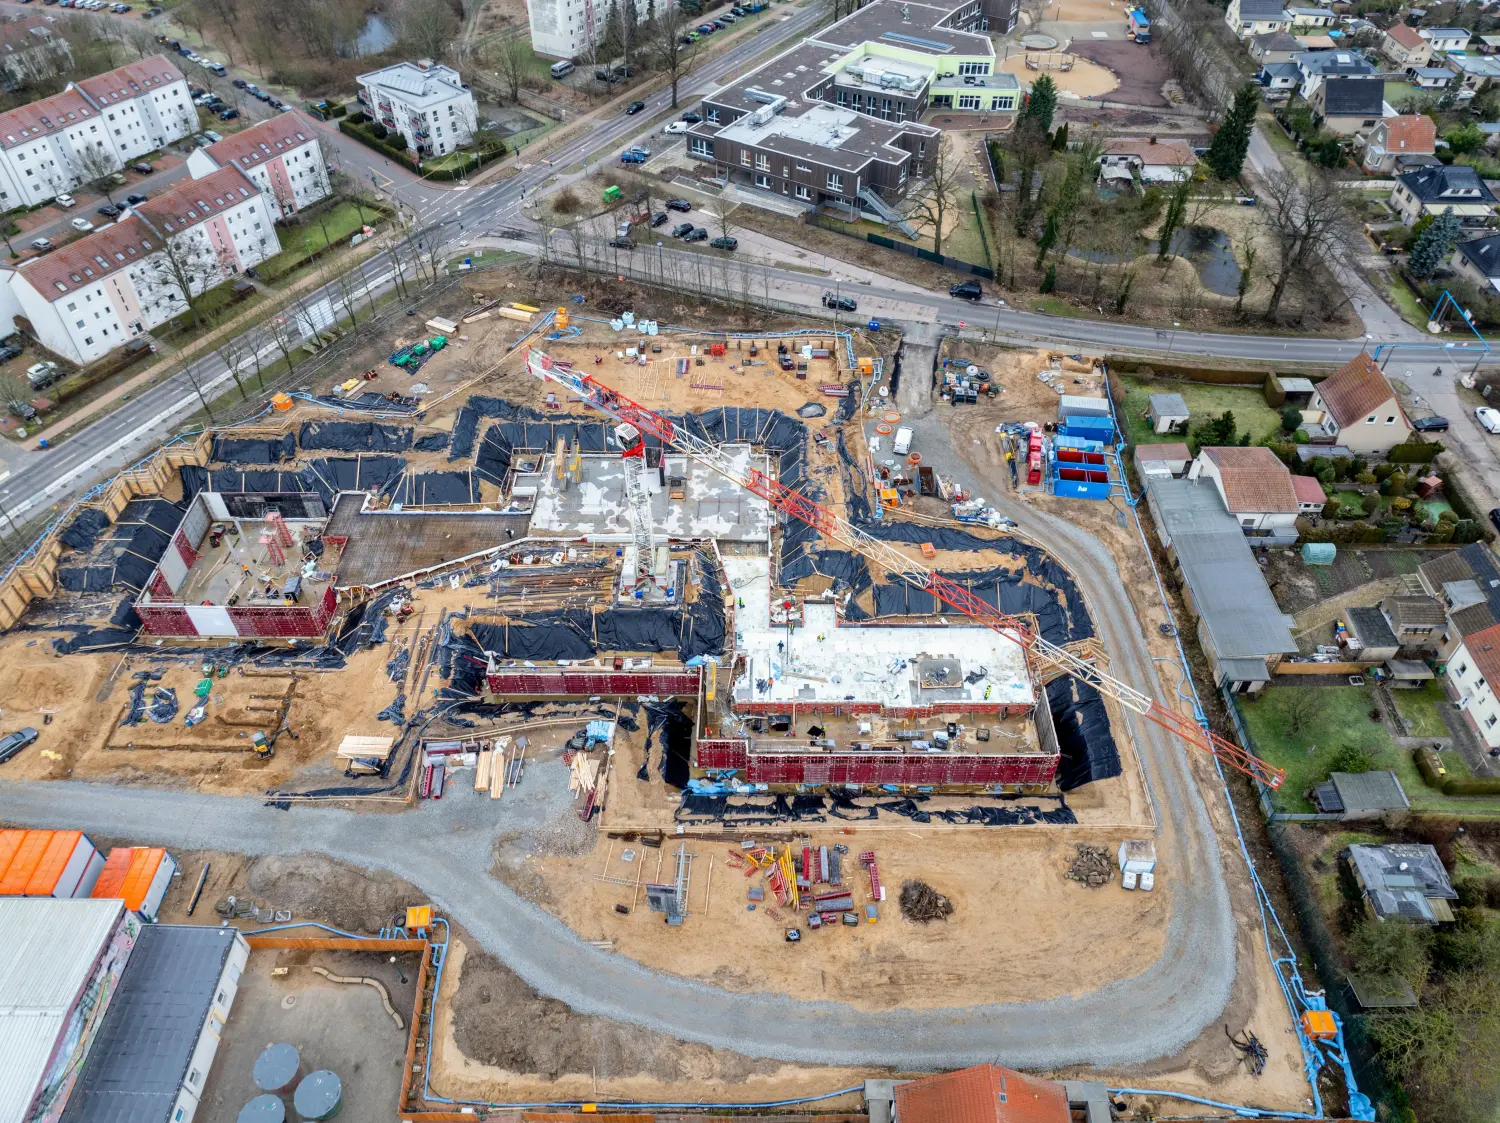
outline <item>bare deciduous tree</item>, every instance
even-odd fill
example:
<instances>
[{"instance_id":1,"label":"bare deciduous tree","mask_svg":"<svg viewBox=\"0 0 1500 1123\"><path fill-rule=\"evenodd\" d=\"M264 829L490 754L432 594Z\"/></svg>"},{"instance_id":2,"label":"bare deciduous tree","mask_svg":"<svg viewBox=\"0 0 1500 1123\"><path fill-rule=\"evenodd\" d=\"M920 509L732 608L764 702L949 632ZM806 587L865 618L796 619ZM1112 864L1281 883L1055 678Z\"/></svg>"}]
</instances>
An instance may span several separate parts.
<instances>
[{"instance_id":1,"label":"bare deciduous tree","mask_svg":"<svg viewBox=\"0 0 1500 1123\"><path fill-rule=\"evenodd\" d=\"M401 42L420 57L438 58L443 55L454 30L453 14L446 0L402 0L397 16Z\"/></svg>"},{"instance_id":2,"label":"bare deciduous tree","mask_svg":"<svg viewBox=\"0 0 1500 1123\"><path fill-rule=\"evenodd\" d=\"M105 147L103 140L74 151L74 161L81 182L104 193L109 201L113 203L112 192L115 186L113 179L122 166L120 159L113 147Z\"/></svg>"},{"instance_id":3,"label":"bare deciduous tree","mask_svg":"<svg viewBox=\"0 0 1500 1123\"><path fill-rule=\"evenodd\" d=\"M1335 272L1348 255L1352 238L1340 187L1334 179L1311 169L1303 176L1280 169L1265 177L1263 196L1265 205L1258 208L1272 258L1268 271L1273 287L1265 315L1266 320L1276 320L1288 286L1294 278L1307 276L1309 270L1320 263Z\"/></svg>"},{"instance_id":4,"label":"bare deciduous tree","mask_svg":"<svg viewBox=\"0 0 1500 1123\"><path fill-rule=\"evenodd\" d=\"M911 206L907 216L921 228L932 232L935 253L941 255L947 217L956 205L958 197L958 181L962 168L962 161L953 151L946 133L938 137L936 151L926 190Z\"/></svg>"},{"instance_id":5,"label":"bare deciduous tree","mask_svg":"<svg viewBox=\"0 0 1500 1123\"><path fill-rule=\"evenodd\" d=\"M527 39L516 37L507 40L489 53L486 60L501 80L511 102L518 102L520 92L528 75L533 53Z\"/></svg>"},{"instance_id":6,"label":"bare deciduous tree","mask_svg":"<svg viewBox=\"0 0 1500 1123\"><path fill-rule=\"evenodd\" d=\"M671 106L675 109L678 105L678 91L680 80L690 69L696 54L697 43L683 43L687 28L686 16L674 2L658 15L648 41L647 51L654 64L668 79L671 91Z\"/></svg>"},{"instance_id":7,"label":"bare deciduous tree","mask_svg":"<svg viewBox=\"0 0 1500 1123\"><path fill-rule=\"evenodd\" d=\"M736 227L731 220L731 216L739 204L727 197L726 193L722 192L711 201L709 209L719 228L721 237L730 237Z\"/></svg>"}]
</instances>

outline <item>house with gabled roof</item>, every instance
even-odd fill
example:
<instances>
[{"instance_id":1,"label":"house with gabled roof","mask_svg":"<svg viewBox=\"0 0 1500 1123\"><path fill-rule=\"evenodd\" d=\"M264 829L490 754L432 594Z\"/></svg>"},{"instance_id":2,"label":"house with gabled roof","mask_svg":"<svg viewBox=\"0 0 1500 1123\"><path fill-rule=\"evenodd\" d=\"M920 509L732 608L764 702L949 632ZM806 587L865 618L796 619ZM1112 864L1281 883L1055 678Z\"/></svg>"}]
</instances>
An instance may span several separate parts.
<instances>
[{"instance_id":1,"label":"house with gabled roof","mask_svg":"<svg viewBox=\"0 0 1500 1123\"><path fill-rule=\"evenodd\" d=\"M1317 384L1309 410L1322 415L1315 426L1320 436L1343 445L1356 455L1383 455L1396 445L1406 443L1413 430L1396 395L1379 367L1367 353L1362 352L1331 376Z\"/></svg>"},{"instance_id":2,"label":"house with gabled roof","mask_svg":"<svg viewBox=\"0 0 1500 1123\"><path fill-rule=\"evenodd\" d=\"M1291 544L1299 538L1295 523L1302 508L1289 471L1270 449L1260 446L1203 448L1189 471L1189 479L1202 478L1211 482L1217 490L1226 510L1233 516L1252 545L1262 546Z\"/></svg>"},{"instance_id":3,"label":"house with gabled roof","mask_svg":"<svg viewBox=\"0 0 1500 1123\"><path fill-rule=\"evenodd\" d=\"M1436 128L1432 119L1424 114L1405 114L1381 119L1370 131L1362 164L1366 171L1375 174L1387 174L1412 170L1404 164L1424 165L1435 161Z\"/></svg>"},{"instance_id":4,"label":"house with gabled roof","mask_svg":"<svg viewBox=\"0 0 1500 1123\"><path fill-rule=\"evenodd\" d=\"M1380 51L1399 69L1427 66L1432 57L1432 44L1412 27L1403 22L1394 25L1383 33Z\"/></svg>"},{"instance_id":5,"label":"house with gabled roof","mask_svg":"<svg viewBox=\"0 0 1500 1123\"><path fill-rule=\"evenodd\" d=\"M1399 175L1389 203L1399 214L1404 224L1410 226L1427 214L1437 215L1451 209L1464 227L1472 229L1487 227L1494 215L1497 199L1473 167L1461 164L1446 165L1436 164Z\"/></svg>"},{"instance_id":6,"label":"house with gabled roof","mask_svg":"<svg viewBox=\"0 0 1500 1123\"><path fill-rule=\"evenodd\" d=\"M187 161L190 173L196 178L201 178L222 167L235 166L260 188L274 214L289 216L328 196L331 191L329 173L321 153L316 131L299 111L289 110L225 138L217 143L193 150Z\"/></svg>"},{"instance_id":7,"label":"house with gabled roof","mask_svg":"<svg viewBox=\"0 0 1500 1123\"><path fill-rule=\"evenodd\" d=\"M1279 0L1229 0L1225 15L1225 23L1242 39L1257 35L1287 31L1293 20L1285 10Z\"/></svg>"}]
</instances>

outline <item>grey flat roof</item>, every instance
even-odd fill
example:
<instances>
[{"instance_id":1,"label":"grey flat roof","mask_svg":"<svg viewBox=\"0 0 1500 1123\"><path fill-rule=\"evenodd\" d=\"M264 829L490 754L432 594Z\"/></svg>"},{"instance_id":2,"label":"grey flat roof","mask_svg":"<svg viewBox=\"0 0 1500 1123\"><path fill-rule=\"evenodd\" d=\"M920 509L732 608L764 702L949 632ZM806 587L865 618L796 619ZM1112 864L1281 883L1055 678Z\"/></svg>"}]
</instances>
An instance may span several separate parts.
<instances>
[{"instance_id":1,"label":"grey flat roof","mask_svg":"<svg viewBox=\"0 0 1500 1123\"><path fill-rule=\"evenodd\" d=\"M1355 634L1366 647L1385 648L1394 648L1401 645L1381 611L1378 607L1355 607L1347 610L1347 615L1351 628Z\"/></svg>"},{"instance_id":2,"label":"grey flat roof","mask_svg":"<svg viewBox=\"0 0 1500 1123\"><path fill-rule=\"evenodd\" d=\"M1282 377L1278 376L1283 390L1289 393L1311 393L1314 389L1314 383L1309 379L1302 377Z\"/></svg>"},{"instance_id":3,"label":"grey flat roof","mask_svg":"<svg viewBox=\"0 0 1500 1123\"><path fill-rule=\"evenodd\" d=\"M1197 609L1221 662L1293 653L1299 650L1290 630L1291 619L1280 610L1269 590L1236 518L1227 511L1212 483L1174 479L1151 479L1147 487L1164 524Z\"/></svg>"},{"instance_id":4,"label":"grey flat roof","mask_svg":"<svg viewBox=\"0 0 1500 1123\"><path fill-rule=\"evenodd\" d=\"M858 11L809 37L820 42L849 49L868 41L883 42L905 49L940 57L946 55L994 55L994 45L987 35L953 30L938 26L962 6L939 6L890 0L875 0Z\"/></svg>"},{"instance_id":5,"label":"grey flat roof","mask_svg":"<svg viewBox=\"0 0 1500 1123\"><path fill-rule=\"evenodd\" d=\"M1149 405L1151 410L1159 416L1189 416L1189 411L1184 399L1180 394L1175 393L1149 394Z\"/></svg>"},{"instance_id":6,"label":"grey flat roof","mask_svg":"<svg viewBox=\"0 0 1500 1123\"><path fill-rule=\"evenodd\" d=\"M237 929L186 925L144 925L61 1118L62 1123L165 1123L181 1087L237 933Z\"/></svg>"},{"instance_id":7,"label":"grey flat roof","mask_svg":"<svg viewBox=\"0 0 1500 1123\"><path fill-rule=\"evenodd\" d=\"M1387 770L1377 770L1359 773L1331 772L1329 779L1334 786L1347 812L1408 809L1409 802L1394 772Z\"/></svg>"}]
</instances>

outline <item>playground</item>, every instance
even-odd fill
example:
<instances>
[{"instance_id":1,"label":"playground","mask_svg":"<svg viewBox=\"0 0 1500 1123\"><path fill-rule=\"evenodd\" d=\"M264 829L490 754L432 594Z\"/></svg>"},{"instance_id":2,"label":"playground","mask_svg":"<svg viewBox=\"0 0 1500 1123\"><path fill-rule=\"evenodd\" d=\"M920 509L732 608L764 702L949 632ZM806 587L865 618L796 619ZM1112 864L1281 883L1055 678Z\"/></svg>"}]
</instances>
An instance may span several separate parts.
<instances>
[{"instance_id":1,"label":"playground","mask_svg":"<svg viewBox=\"0 0 1500 1123\"><path fill-rule=\"evenodd\" d=\"M1028 86L1044 73L1050 77L1064 97L1088 98L1106 96L1120 85L1119 77L1112 70L1070 52L1029 52L1014 54L998 63L998 69L1015 75Z\"/></svg>"}]
</instances>

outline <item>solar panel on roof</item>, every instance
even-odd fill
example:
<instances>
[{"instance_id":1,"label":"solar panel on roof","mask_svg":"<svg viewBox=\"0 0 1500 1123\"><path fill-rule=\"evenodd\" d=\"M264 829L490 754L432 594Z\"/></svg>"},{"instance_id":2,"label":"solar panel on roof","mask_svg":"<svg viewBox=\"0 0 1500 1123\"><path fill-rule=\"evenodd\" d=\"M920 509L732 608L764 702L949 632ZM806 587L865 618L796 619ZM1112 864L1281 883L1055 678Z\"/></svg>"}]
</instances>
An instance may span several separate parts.
<instances>
[{"instance_id":1,"label":"solar panel on roof","mask_svg":"<svg viewBox=\"0 0 1500 1123\"><path fill-rule=\"evenodd\" d=\"M881 39L907 43L919 46L942 53L951 53L955 48L950 44L895 32L882 33Z\"/></svg>"}]
</instances>

